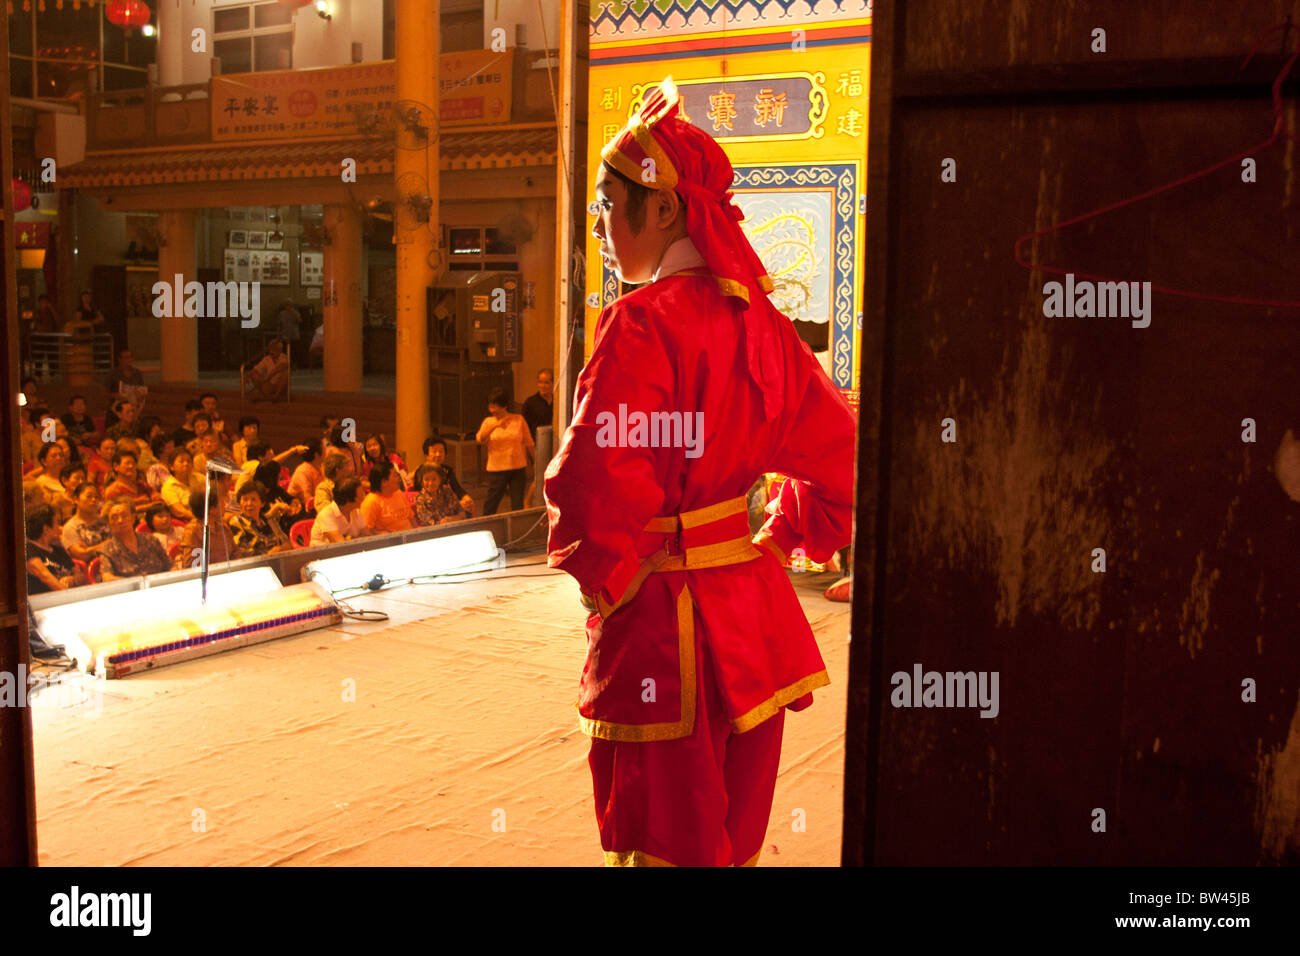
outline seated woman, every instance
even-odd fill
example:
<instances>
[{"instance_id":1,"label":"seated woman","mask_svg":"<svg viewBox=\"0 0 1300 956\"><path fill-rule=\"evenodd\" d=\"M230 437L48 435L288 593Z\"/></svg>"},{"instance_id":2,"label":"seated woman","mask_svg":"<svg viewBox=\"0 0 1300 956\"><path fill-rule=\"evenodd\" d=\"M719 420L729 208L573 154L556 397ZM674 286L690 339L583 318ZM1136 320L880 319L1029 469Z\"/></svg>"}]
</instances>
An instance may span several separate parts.
<instances>
[{"instance_id":1,"label":"seated woman","mask_svg":"<svg viewBox=\"0 0 1300 956\"><path fill-rule=\"evenodd\" d=\"M472 518L474 512L474 502L472 498L460 484L454 471L450 466L446 464L447 448L445 440L436 436L431 436L424 441L423 449L426 456L425 464L435 465L441 469L445 480L459 500L461 505Z\"/></svg>"},{"instance_id":2,"label":"seated woman","mask_svg":"<svg viewBox=\"0 0 1300 956\"><path fill-rule=\"evenodd\" d=\"M414 508L417 523L426 526L444 524L468 518L468 514L444 479L441 469L434 465L425 464L416 471L416 481L422 489L415 499Z\"/></svg>"},{"instance_id":3,"label":"seated woman","mask_svg":"<svg viewBox=\"0 0 1300 956\"><path fill-rule=\"evenodd\" d=\"M44 494L47 502L56 508L61 520L70 515L76 508L62 482L62 475L69 466L67 453L61 444L54 442L47 442L42 445L38 453L38 460L42 471L35 479L35 483Z\"/></svg>"},{"instance_id":4,"label":"seated woman","mask_svg":"<svg viewBox=\"0 0 1300 956\"><path fill-rule=\"evenodd\" d=\"M139 478L136 452L127 448L124 442L113 455L114 478L104 490L104 498L109 501L119 497L130 498L136 511L143 511L152 500L152 492Z\"/></svg>"},{"instance_id":5,"label":"seated woman","mask_svg":"<svg viewBox=\"0 0 1300 956\"><path fill-rule=\"evenodd\" d=\"M310 540L311 546L343 541L366 535L368 531L364 518L360 513L361 493L361 481L353 476L344 479L335 487L333 499L317 515L313 523Z\"/></svg>"},{"instance_id":6,"label":"seated woman","mask_svg":"<svg viewBox=\"0 0 1300 956\"><path fill-rule=\"evenodd\" d=\"M192 457L184 446L174 447L169 461L170 475L163 484L161 491L161 499L174 517L188 522L195 517L189 510L190 496L196 492L202 493L204 485L202 478L196 478L192 471Z\"/></svg>"},{"instance_id":7,"label":"seated woman","mask_svg":"<svg viewBox=\"0 0 1300 956\"><path fill-rule=\"evenodd\" d=\"M303 460L294 470L287 490L288 494L299 500L305 512L315 512L315 494L317 486L323 478L320 467L323 454L323 439L311 436L304 444L307 449L303 454Z\"/></svg>"},{"instance_id":8,"label":"seated woman","mask_svg":"<svg viewBox=\"0 0 1300 956\"><path fill-rule=\"evenodd\" d=\"M127 496L109 500L104 512L112 536L102 547L101 577L105 581L166 572L171 569L171 560L152 533L135 531L136 518L133 503Z\"/></svg>"},{"instance_id":9,"label":"seated woman","mask_svg":"<svg viewBox=\"0 0 1300 956\"><path fill-rule=\"evenodd\" d=\"M27 588L29 595L63 590L88 583L85 573L76 567L71 557L60 542L60 531L54 508L47 504L39 504L26 511L24 520L26 536Z\"/></svg>"},{"instance_id":10,"label":"seated woman","mask_svg":"<svg viewBox=\"0 0 1300 956\"><path fill-rule=\"evenodd\" d=\"M370 471L370 492L363 500L361 511L372 534L407 530L413 527L413 514L405 494L400 487L400 480L392 463L382 461L375 464Z\"/></svg>"},{"instance_id":11,"label":"seated woman","mask_svg":"<svg viewBox=\"0 0 1300 956\"><path fill-rule=\"evenodd\" d=\"M97 485L102 492L106 483L114 480L112 460L117 448L116 440L106 437L97 444L97 454L91 458L87 464L87 479Z\"/></svg>"},{"instance_id":12,"label":"seated woman","mask_svg":"<svg viewBox=\"0 0 1300 956\"><path fill-rule=\"evenodd\" d=\"M288 493L279 483L282 467L279 461L268 459L259 464L253 473L252 481L261 485L263 497L261 515L276 522L283 531L287 532L295 521L314 518L314 514L304 513L301 501ZM276 517L271 517L271 508L275 509Z\"/></svg>"},{"instance_id":13,"label":"seated woman","mask_svg":"<svg viewBox=\"0 0 1300 956\"><path fill-rule=\"evenodd\" d=\"M288 550L292 545L277 532L273 522L278 519L280 511L287 507L281 501L271 505L263 516L263 500L266 490L256 479L246 483L237 493L239 511L225 519L234 541L236 559L240 558Z\"/></svg>"},{"instance_id":14,"label":"seated woman","mask_svg":"<svg viewBox=\"0 0 1300 956\"><path fill-rule=\"evenodd\" d=\"M109 528L101 513L102 498L97 487L90 482L84 482L75 489L76 511L71 519L64 524L61 539L63 546L73 558L88 563L101 553L102 546L110 536Z\"/></svg>"},{"instance_id":15,"label":"seated woman","mask_svg":"<svg viewBox=\"0 0 1300 956\"><path fill-rule=\"evenodd\" d=\"M363 458L364 468L367 472L373 465L379 462L386 461L393 464L399 476L402 490L412 490L410 477L407 472L405 463L400 456L387 450L385 439L382 434L373 434L365 441Z\"/></svg>"},{"instance_id":16,"label":"seated woman","mask_svg":"<svg viewBox=\"0 0 1300 956\"><path fill-rule=\"evenodd\" d=\"M322 465L323 478L316 485L313 499L314 509L317 514L321 513L333 498L333 492L336 484L353 475L352 458L347 454L334 450L326 453Z\"/></svg>"}]
</instances>

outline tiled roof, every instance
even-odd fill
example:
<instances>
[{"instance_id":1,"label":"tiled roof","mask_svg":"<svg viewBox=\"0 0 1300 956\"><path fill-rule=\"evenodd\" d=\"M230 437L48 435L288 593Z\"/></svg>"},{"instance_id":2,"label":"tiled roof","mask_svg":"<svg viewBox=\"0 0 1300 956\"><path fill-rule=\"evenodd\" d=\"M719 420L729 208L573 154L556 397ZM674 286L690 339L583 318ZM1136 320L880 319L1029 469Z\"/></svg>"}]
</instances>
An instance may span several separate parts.
<instances>
[{"instance_id":1,"label":"tiled roof","mask_svg":"<svg viewBox=\"0 0 1300 956\"><path fill-rule=\"evenodd\" d=\"M209 144L134 151L118 151L89 154L84 161L59 171L61 187L90 188L146 186L163 184L282 180L339 176L343 158L355 159L357 176L393 174L396 153L392 141L374 137L279 143ZM554 127L500 128L444 132L439 141L441 171L552 165L556 161L557 137Z\"/></svg>"}]
</instances>

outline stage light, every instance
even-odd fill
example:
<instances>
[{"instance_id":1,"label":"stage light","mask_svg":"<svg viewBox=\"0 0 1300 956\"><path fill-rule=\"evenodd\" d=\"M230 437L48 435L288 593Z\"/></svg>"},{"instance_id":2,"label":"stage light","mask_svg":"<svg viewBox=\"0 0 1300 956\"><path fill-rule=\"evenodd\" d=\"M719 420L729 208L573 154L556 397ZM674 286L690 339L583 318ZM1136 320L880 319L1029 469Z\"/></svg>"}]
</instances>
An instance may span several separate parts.
<instances>
[{"instance_id":1,"label":"stage light","mask_svg":"<svg viewBox=\"0 0 1300 956\"><path fill-rule=\"evenodd\" d=\"M141 32L144 37L152 37L155 35L156 31L152 24L146 24L141 28Z\"/></svg>"},{"instance_id":2,"label":"stage light","mask_svg":"<svg viewBox=\"0 0 1300 956\"><path fill-rule=\"evenodd\" d=\"M317 580L332 593L357 589L378 590L388 585L431 576L492 569L505 566L504 554L499 550L491 531L481 530L359 552L313 561L303 568L304 580Z\"/></svg>"},{"instance_id":3,"label":"stage light","mask_svg":"<svg viewBox=\"0 0 1300 956\"><path fill-rule=\"evenodd\" d=\"M113 594L104 597L76 600L33 611L38 630L48 643L63 645L84 669L90 662L91 652L81 640L80 635L103 626L105 621L160 617L193 611L201 606L199 579L195 578L186 581ZM236 599L280 590L282 585L272 568L262 567L215 575L208 582L210 604L228 603ZM62 592L73 596L77 592Z\"/></svg>"}]
</instances>

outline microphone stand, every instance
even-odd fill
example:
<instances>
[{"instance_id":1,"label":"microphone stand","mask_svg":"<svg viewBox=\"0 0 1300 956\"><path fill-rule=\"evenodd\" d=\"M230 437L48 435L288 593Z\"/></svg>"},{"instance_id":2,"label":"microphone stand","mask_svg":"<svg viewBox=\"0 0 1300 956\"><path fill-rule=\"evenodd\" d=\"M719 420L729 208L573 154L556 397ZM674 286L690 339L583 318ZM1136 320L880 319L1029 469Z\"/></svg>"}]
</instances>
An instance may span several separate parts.
<instances>
[{"instance_id":1,"label":"microphone stand","mask_svg":"<svg viewBox=\"0 0 1300 956\"><path fill-rule=\"evenodd\" d=\"M212 468L205 463L205 483L203 529L201 561L201 603L206 605L206 590L209 566L209 549L210 545L209 526L209 510L211 486L211 478Z\"/></svg>"}]
</instances>

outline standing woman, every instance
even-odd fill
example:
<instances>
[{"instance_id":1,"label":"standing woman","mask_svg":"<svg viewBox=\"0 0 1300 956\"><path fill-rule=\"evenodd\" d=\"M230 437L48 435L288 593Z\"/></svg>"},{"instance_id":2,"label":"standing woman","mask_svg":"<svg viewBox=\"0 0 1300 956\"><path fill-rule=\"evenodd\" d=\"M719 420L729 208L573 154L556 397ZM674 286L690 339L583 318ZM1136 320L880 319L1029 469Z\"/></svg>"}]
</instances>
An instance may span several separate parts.
<instances>
[{"instance_id":1,"label":"standing woman","mask_svg":"<svg viewBox=\"0 0 1300 956\"><path fill-rule=\"evenodd\" d=\"M159 541L149 532L137 532L134 505L130 498L120 497L109 501L105 513L111 536L101 549L101 576L105 581L166 572L171 569L171 562Z\"/></svg>"},{"instance_id":2,"label":"standing woman","mask_svg":"<svg viewBox=\"0 0 1300 956\"><path fill-rule=\"evenodd\" d=\"M504 389L496 388L490 394L488 402L489 415L484 420L476 436L478 441L487 448L488 456L486 469L490 476L490 480L484 515L495 514L505 491L509 490L512 510L522 509L527 465L533 460L534 444L526 422L523 416L509 412L509 398Z\"/></svg>"}]
</instances>

